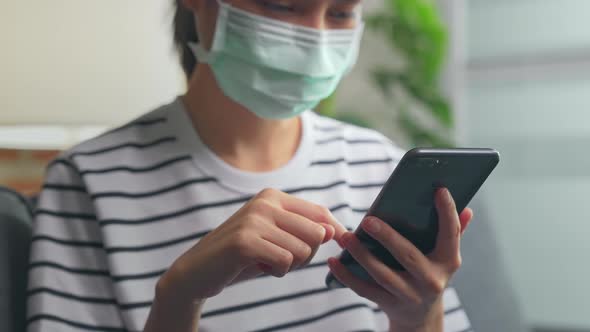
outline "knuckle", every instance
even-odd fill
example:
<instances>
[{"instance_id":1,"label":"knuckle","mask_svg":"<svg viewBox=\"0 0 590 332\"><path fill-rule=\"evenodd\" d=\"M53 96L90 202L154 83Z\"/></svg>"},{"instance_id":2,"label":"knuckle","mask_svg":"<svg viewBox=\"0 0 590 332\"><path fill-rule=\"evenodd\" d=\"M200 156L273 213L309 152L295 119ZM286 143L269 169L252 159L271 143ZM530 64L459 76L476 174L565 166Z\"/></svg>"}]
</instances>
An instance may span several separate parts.
<instances>
[{"instance_id":1,"label":"knuckle","mask_svg":"<svg viewBox=\"0 0 590 332\"><path fill-rule=\"evenodd\" d=\"M251 216L246 218L245 218L239 226L238 230L241 232L247 232L250 230L255 228L260 222L260 218Z\"/></svg>"},{"instance_id":2,"label":"knuckle","mask_svg":"<svg viewBox=\"0 0 590 332\"><path fill-rule=\"evenodd\" d=\"M255 200L254 200L251 205L251 212L258 215L266 215L272 211L274 207L270 201L266 198L259 198Z\"/></svg>"},{"instance_id":3,"label":"knuckle","mask_svg":"<svg viewBox=\"0 0 590 332\"><path fill-rule=\"evenodd\" d=\"M390 283L390 281L388 281L388 276L386 276L382 273L377 273L373 275L372 276L372 277L377 284L380 285L387 286L389 289Z\"/></svg>"},{"instance_id":4,"label":"knuckle","mask_svg":"<svg viewBox=\"0 0 590 332\"><path fill-rule=\"evenodd\" d=\"M293 263L294 259L294 258L293 254L286 250L282 252L278 258L278 265L277 267L280 278L281 277L287 274L287 273L290 269Z\"/></svg>"},{"instance_id":5,"label":"knuckle","mask_svg":"<svg viewBox=\"0 0 590 332\"><path fill-rule=\"evenodd\" d=\"M403 263L407 266L405 267L414 267L419 265L420 257L420 253L415 250L409 250L404 256L403 254L404 259Z\"/></svg>"},{"instance_id":6,"label":"knuckle","mask_svg":"<svg viewBox=\"0 0 590 332\"><path fill-rule=\"evenodd\" d=\"M326 230L325 229L323 226L319 225L316 224L314 227L314 234L313 232L314 237L313 242L314 240L314 245L322 243L325 237Z\"/></svg>"},{"instance_id":7,"label":"knuckle","mask_svg":"<svg viewBox=\"0 0 590 332\"><path fill-rule=\"evenodd\" d=\"M175 261L169 269L167 273L161 278L160 278L158 283L161 288L165 288L170 282L170 277L166 278L165 277L171 275L177 275L179 276L190 275L190 264L182 257Z\"/></svg>"},{"instance_id":8,"label":"knuckle","mask_svg":"<svg viewBox=\"0 0 590 332\"><path fill-rule=\"evenodd\" d=\"M455 271L459 270L462 265L462 259L461 255L457 255L454 259L452 259L449 265L450 268L452 272L457 272Z\"/></svg>"},{"instance_id":9,"label":"knuckle","mask_svg":"<svg viewBox=\"0 0 590 332\"><path fill-rule=\"evenodd\" d=\"M277 190L273 188L265 188L258 193L257 197L261 198L265 198L268 199L276 196L278 191L279 190Z\"/></svg>"},{"instance_id":10,"label":"knuckle","mask_svg":"<svg viewBox=\"0 0 590 332\"><path fill-rule=\"evenodd\" d=\"M302 245L300 249L302 255L303 261L306 261L313 253L313 249L308 245Z\"/></svg>"},{"instance_id":11,"label":"knuckle","mask_svg":"<svg viewBox=\"0 0 590 332\"><path fill-rule=\"evenodd\" d=\"M456 222L455 228L453 234L454 237L456 238L460 238L461 234L461 226L459 222Z\"/></svg>"},{"instance_id":12,"label":"knuckle","mask_svg":"<svg viewBox=\"0 0 590 332\"><path fill-rule=\"evenodd\" d=\"M247 258L251 257L253 253L251 247L251 242L252 244L251 238L248 232L244 229L237 231L230 242L233 250L235 251L238 256L243 258Z\"/></svg>"},{"instance_id":13,"label":"knuckle","mask_svg":"<svg viewBox=\"0 0 590 332\"><path fill-rule=\"evenodd\" d=\"M289 267L292 263L294 259L294 255L290 252L286 250L282 251L279 258L278 257L278 262L281 267Z\"/></svg>"},{"instance_id":14,"label":"knuckle","mask_svg":"<svg viewBox=\"0 0 590 332\"><path fill-rule=\"evenodd\" d=\"M407 300L414 306L421 307L424 303L424 299L418 295L416 294L412 294L407 296Z\"/></svg>"},{"instance_id":15,"label":"knuckle","mask_svg":"<svg viewBox=\"0 0 590 332\"><path fill-rule=\"evenodd\" d=\"M441 280L437 278L431 277L426 280L426 285L429 291L433 293L434 294L440 294L444 291L445 287L445 283Z\"/></svg>"},{"instance_id":16,"label":"knuckle","mask_svg":"<svg viewBox=\"0 0 590 332\"><path fill-rule=\"evenodd\" d=\"M324 206L316 205L317 208L321 217L321 220L328 222L332 221L332 214L329 208L328 208Z\"/></svg>"},{"instance_id":17,"label":"knuckle","mask_svg":"<svg viewBox=\"0 0 590 332\"><path fill-rule=\"evenodd\" d=\"M242 219L238 225L236 227L236 236L240 237L241 236L247 236L248 233L258 225L260 218L257 217L252 215L249 215Z\"/></svg>"},{"instance_id":18,"label":"knuckle","mask_svg":"<svg viewBox=\"0 0 590 332\"><path fill-rule=\"evenodd\" d=\"M175 285L178 284L178 276L186 276L190 275L189 268L186 264L182 262L182 259L180 259L175 262L172 265L157 281L155 287L155 294L160 295L164 295L168 294L170 289Z\"/></svg>"},{"instance_id":19,"label":"knuckle","mask_svg":"<svg viewBox=\"0 0 590 332\"><path fill-rule=\"evenodd\" d=\"M299 253L294 253L292 262L290 265L289 269L295 269L301 266L305 261L305 257ZM283 263L282 265L284 265Z\"/></svg>"}]
</instances>

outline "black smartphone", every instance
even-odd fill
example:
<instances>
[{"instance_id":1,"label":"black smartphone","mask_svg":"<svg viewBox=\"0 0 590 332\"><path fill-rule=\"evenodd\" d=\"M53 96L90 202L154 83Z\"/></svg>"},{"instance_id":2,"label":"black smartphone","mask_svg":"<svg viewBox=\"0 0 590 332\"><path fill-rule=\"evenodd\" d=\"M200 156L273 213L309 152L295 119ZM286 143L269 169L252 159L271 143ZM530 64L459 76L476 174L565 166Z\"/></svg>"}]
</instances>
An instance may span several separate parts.
<instances>
[{"instance_id":1,"label":"black smartphone","mask_svg":"<svg viewBox=\"0 0 590 332\"><path fill-rule=\"evenodd\" d=\"M374 216L384 221L409 240L424 253L428 254L435 248L438 231L438 217L434 202L434 194L438 188L445 187L450 191L455 201L458 213L466 208L468 204L500 161L499 153L493 149L472 148L448 149L426 148L416 148L406 153L367 212L366 216ZM374 255L391 268L397 270L404 270L403 266L382 246L359 227L354 231L358 238ZM371 277L354 259L345 249L338 260L355 275L363 280L372 281ZM326 278L326 285L330 288L345 288L330 272Z\"/></svg>"}]
</instances>

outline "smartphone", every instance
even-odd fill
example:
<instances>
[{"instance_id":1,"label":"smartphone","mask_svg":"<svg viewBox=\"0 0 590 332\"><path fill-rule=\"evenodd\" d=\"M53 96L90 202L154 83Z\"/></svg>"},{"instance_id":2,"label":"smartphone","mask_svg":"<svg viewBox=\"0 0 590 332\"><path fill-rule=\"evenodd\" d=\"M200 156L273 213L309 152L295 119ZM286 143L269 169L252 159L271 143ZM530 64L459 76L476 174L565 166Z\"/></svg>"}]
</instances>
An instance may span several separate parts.
<instances>
[{"instance_id":1,"label":"smartphone","mask_svg":"<svg viewBox=\"0 0 590 332\"><path fill-rule=\"evenodd\" d=\"M426 255L435 248L438 231L438 217L434 202L434 195L438 188L444 187L448 189L454 198L458 213L465 209L471 200L500 161L500 154L495 149L470 148L451 149L417 148L406 153L384 186L365 216L374 216L384 221L409 240ZM382 246L359 227L354 231L360 241L379 259L393 269L403 271L404 267ZM354 259L345 249L338 260L356 276L367 281L373 281L369 274ZM330 272L326 278L326 285L330 288L345 288Z\"/></svg>"}]
</instances>

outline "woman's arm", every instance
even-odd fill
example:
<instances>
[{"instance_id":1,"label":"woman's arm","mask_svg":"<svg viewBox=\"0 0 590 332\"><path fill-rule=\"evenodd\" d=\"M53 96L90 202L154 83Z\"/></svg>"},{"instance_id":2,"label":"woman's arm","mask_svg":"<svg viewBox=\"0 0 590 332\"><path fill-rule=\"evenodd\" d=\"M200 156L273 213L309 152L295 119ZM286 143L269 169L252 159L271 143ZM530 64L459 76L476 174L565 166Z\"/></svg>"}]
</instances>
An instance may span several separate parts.
<instances>
[{"instance_id":1,"label":"woman's arm","mask_svg":"<svg viewBox=\"0 0 590 332\"><path fill-rule=\"evenodd\" d=\"M208 234L177 259L160 279L156 287L154 303L144 330L148 332L173 331L189 332L197 329L201 311L205 299L216 295L232 284L253 278L264 273L278 277L282 277L293 269L306 265L314 256L320 245L344 233L346 229L337 222L328 209L300 199L277 190L267 189L258 194L221 225Z\"/></svg>"},{"instance_id":2,"label":"woman's arm","mask_svg":"<svg viewBox=\"0 0 590 332\"><path fill-rule=\"evenodd\" d=\"M418 325L406 325L400 324L400 321L396 320L390 320L389 332L434 332L443 331L444 319L444 308L441 297L438 302L433 306L432 310L428 316L423 322Z\"/></svg>"},{"instance_id":3,"label":"woman's arm","mask_svg":"<svg viewBox=\"0 0 590 332\"><path fill-rule=\"evenodd\" d=\"M51 163L48 167L44 189L40 194L33 229L29 270L27 309L27 331L35 332L68 330L68 326L76 326L79 331L114 330L122 330L126 328L120 313L112 281L109 275L107 255L104 249L103 240L93 204L75 165L68 158L61 158Z\"/></svg>"},{"instance_id":4,"label":"woman's arm","mask_svg":"<svg viewBox=\"0 0 590 332\"><path fill-rule=\"evenodd\" d=\"M195 301L188 299L184 300L173 291L172 287L175 282L171 280L170 271L159 280L156 288L154 301L145 327L143 332L179 331L177 332L198 332L198 325L205 300Z\"/></svg>"}]
</instances>

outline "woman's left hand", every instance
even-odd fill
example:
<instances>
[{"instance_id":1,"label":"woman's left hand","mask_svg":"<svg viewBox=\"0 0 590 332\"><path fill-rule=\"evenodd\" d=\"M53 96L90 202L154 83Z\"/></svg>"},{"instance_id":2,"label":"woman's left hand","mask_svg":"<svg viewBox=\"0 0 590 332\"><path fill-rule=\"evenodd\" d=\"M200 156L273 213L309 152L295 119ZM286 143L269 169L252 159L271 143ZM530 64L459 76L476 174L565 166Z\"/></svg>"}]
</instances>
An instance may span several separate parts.
<instances>
[{"instance_id":1,"label":"woman's left hand","mask_svg":"<svg viewBox=\"0 0 590 332\"><path fill-rule=\"evenodd\" d=\"M367 282L358 278L351 273L334 257L329 260L330 269L337 279L359 295L377 303L390 319L391 331L442 331L444 311L442 301L442 295L451 277L461 267L460 238L473 216L473 212L468 208L458 215L454 201L448 190L443 188L436 191L435 202L439 218L439 229L435 250L426 256L409 241L381 220L369 217L363 221L362 228L371 236L380 243L405 267L406 271L396 271L387 266L374 256L358 239L353 233L347 233L342 236L340 243L372 277L377 283Z\"/></svg>"}]
</instances>

